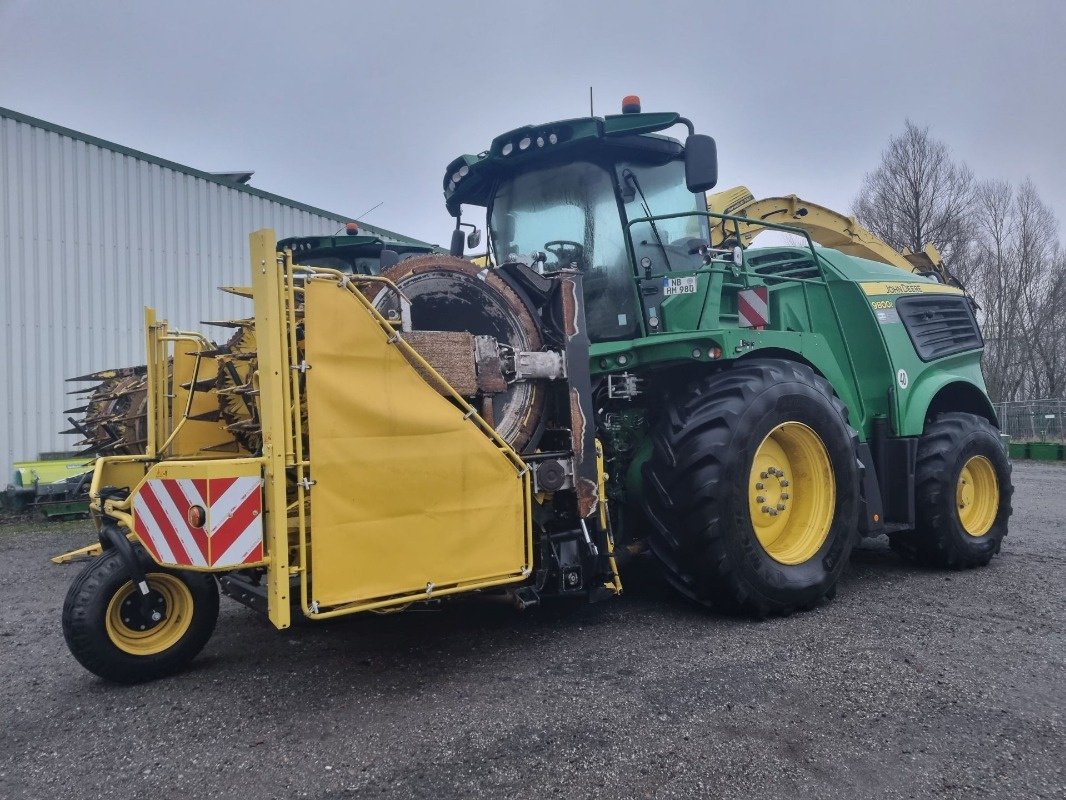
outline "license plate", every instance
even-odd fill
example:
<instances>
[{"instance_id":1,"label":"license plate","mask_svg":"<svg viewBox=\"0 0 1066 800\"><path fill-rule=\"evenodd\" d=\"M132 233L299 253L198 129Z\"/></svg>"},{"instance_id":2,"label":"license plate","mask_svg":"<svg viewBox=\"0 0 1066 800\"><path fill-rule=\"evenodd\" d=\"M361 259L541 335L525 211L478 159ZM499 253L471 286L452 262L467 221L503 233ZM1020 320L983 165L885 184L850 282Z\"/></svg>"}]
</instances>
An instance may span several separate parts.
<instances>
[{"instance_id":1,"label":"license plate","mask_svg":"<svg viewBox=\"0 0 1066 800\"><path fill-rule=\"evenodd\" d=\"M665 296L692 294L696 293L697 289L697 279L694 275L689 277L669 278L664 278L663 285L663 292Z\"/></svg>"}]
</instances>

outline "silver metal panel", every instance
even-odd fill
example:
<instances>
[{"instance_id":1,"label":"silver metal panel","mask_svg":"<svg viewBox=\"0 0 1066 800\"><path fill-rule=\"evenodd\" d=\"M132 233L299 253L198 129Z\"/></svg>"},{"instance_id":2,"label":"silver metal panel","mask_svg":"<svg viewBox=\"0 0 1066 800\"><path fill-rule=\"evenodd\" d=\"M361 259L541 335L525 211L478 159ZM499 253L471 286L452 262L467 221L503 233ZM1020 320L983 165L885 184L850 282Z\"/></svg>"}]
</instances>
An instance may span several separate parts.
<instances>
[{"instance_id":1,"label":"silver metal panel","mask_svg":"<svg viewBox=\"0 0 1066 800\"><path fill-rule=\"evenodd\" d=\"M174 327L200 329L199 320L246 316L251 302L216 290L219 285L248 284L248 234L266 226L283 236L334 234L343 223L340 215L315 214L302 205L198 176L196 172L125 150L0 114L0 260L2 339L0 350L0 470L6 470L12 461L36 458L42 452L71 450L78 438L57 433L68 426L63 410L79 403L64 393L83 384L66 384L63 379L100 369L144 363L143 306L151 303ZM225 329L205 329L210 337L225 339ZM0 472L0 488L9 479Z\"/></svg>"}]
</instances>

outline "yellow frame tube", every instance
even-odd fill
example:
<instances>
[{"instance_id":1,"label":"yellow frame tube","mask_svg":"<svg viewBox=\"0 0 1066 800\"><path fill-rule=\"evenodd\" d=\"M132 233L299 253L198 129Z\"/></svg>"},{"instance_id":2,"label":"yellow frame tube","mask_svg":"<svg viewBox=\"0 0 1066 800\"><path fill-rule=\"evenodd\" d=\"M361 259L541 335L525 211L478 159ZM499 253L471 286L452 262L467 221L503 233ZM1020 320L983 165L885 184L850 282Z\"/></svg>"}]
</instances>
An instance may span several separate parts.
<instances>
[{"instance_id":1,"label":"yellow frame tube","mask_svg":"<svg viewBox=\"0 0 1066 800\"><path fill-rule=\"evenodd\" d=\"M286 486L286 454L291 435L286 406L290 366L285 338L285 298L282 285L282 269L286 260L277 254L275 234L272 230L264 229L251 234L250 241L258 366L257 379L260 390L260 421L262 433L262 460L264 471L265 526L264 537L269 562L267 571L268 617L277 628L284 629L291 625L290 599L290 581Z\"/></svg>"}]
</instances>

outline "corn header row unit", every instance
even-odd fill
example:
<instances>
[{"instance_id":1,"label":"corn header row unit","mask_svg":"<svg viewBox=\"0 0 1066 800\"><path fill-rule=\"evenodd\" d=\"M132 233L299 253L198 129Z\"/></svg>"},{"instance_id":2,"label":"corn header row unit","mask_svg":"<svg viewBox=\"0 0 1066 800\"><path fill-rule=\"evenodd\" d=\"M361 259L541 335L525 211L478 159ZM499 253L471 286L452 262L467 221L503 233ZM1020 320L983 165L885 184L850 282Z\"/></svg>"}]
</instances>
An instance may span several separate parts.
<instances>
[{"instance_id":1,"label":"corn header row unit","mask_svg":"<svg viewBox=\"0 0 1066 800\"><path fill-rule=\"evenodd\" d=\"M810 608L832 597L853 545L861 537L887 534L905 557L952 569L986 564L999 549L1010 512L1010 471L980 374L981 337L969 298L948 282L934 251L901 263L879 257L863 230L834 222L842 250L815 246L809 229L825 210L788 197L739 216L754 200L705 194L718 179L715 143L676 113L644 113L632 102L626 113L516 128L449 165L444 179L445 203L457 222L451 252L376 253L373 265L338 256L346 242L277 241L270 230L251 235L251 283L228 289L249 299L249 312L223 347L146 314L147 366L121 391L92 388L128 402L78 424L89 446L109 452L96 462L89 491L100 540L79 553L92 557L68 592L63 627L73 655L90 670L113 681L143 680L178 670L203 647L215 626L219 589L286 628L296 616L317 620L372 610L394 610L468 594L507 594L520 609L565 595L598 601L620 594L628 561L651 557L677 591L695 603L760 617ZM489 257L464 261L464 212L480 208L487 214ZM786 234L790 244L757 245L763 231ZM684 143L663 134L677 124L689 128Z\"/></svg>"}]
</instances>

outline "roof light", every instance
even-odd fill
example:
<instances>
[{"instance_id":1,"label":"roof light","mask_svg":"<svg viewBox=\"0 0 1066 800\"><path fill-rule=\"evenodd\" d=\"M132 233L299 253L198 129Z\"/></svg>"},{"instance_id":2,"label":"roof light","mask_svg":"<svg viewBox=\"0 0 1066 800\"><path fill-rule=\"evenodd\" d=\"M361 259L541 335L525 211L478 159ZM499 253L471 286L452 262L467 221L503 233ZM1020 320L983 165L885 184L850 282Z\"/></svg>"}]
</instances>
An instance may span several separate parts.
<instances>
[{"instance_id":1,"label":"roof light","mask_svg":"<svg viewBox=\"0 0 1066 800\"><path fill-rule=\"evenodd\" d=\"M359 228L357 222L348 222L345 226L346 235L353 236L359 234Z\"/></svg>"},{"instance_id":2,"label":"roof light","mask_svg":"<svg viewBox=\"0 0 1066 800\"><path fill-rule=\"evenodd\" d=\"M518 146L520 150L525 150L529 148L532 143L532 141L530 137L527 136L522 138L519 142Z\"/></svg>"},{"instance_id":3,"label":"roof light","mask_svg":"<svg viewBox=\"0 0 1066 800\"><path fill-rule=\"evenodd\" d=\"M557 134L553 132L553 133L549 134L548 139L548 143L552 145L556 144L558 142L558 138Z\"/></svg>"},{"instance_id":4,"label":"roof light","mask_svg":"<svg viewBox=\"0 0 1066 800\"><path fill-rule=\"evenodd\" d=\"M502 146L501 151L502 155L505 156L510 155L513 150L513 144L509 142Z\"/></svg>"},{"instance_id":5,"label":"roof light","mask_svg":"<svg viewBox=\"0 0 1066 800\"><path fill-rule=\"evenodd\" d=\"M622 114L635 114L641 112L641 102L639 96L633 95L628 95L623 98L622 105Z\"/></svg>"}]
</instances>

